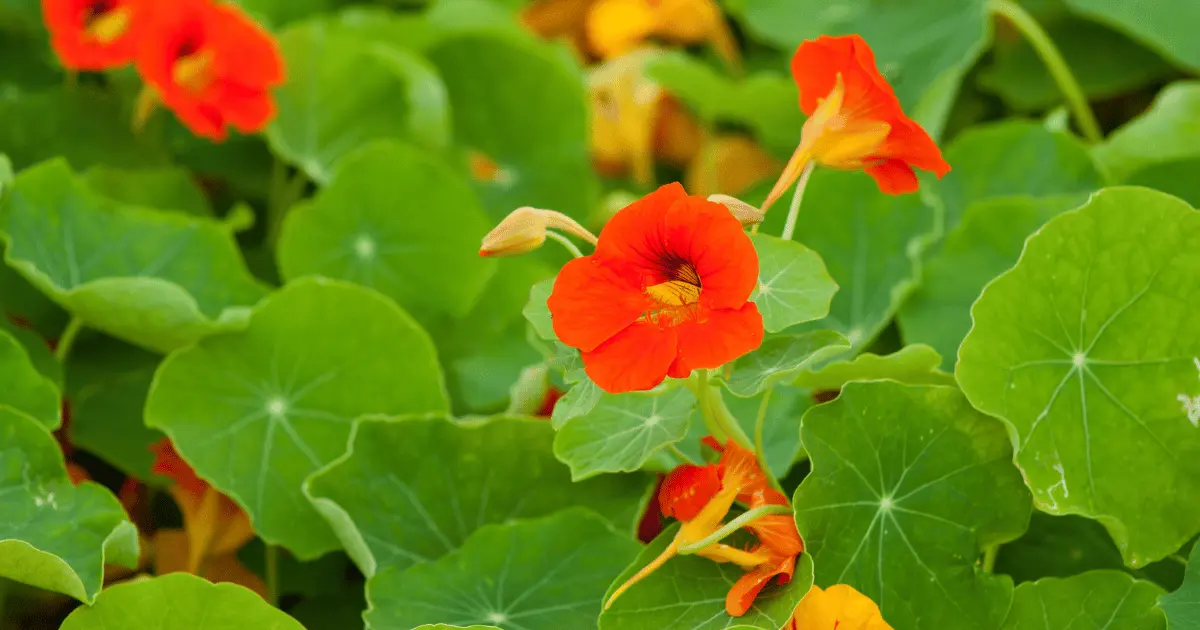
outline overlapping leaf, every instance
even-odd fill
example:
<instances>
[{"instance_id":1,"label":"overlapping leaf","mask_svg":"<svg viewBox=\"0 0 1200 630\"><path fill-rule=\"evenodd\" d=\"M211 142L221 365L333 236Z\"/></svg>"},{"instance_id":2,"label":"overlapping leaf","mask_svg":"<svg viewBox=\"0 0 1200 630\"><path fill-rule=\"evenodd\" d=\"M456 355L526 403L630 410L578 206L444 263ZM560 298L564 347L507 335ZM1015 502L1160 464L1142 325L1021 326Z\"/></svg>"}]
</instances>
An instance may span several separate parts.
<instances>
[{"instance_id":1,"label":"overlapping leaf","mask_svg":"<svg viewBox=\"0 0 1200 630\"><path fill-rule=\"evenodd\" d=\"M801 447L799 432L800 421L806 409L815 403L810 391L779 383L753 397L743 398L732 396L725 399L726 406L738 421L747 436L755 436L759 415L763 417L762 426L764 456L767 466L777 478L783 478L796 462ZM700 444L688 444L686 440L680 447L692 456ZM698 442L701 436L694 436L694 432L688 439ZM702 428L702 423L694 423L694 429Z\"/></svg>"},{"instance_id":2,"label":"overlapping leaf","mask_svg":"<svg viewBox=\"0 0 1200 630\"><path fill-rule=\"evenodd\" d=\"M518 518L539 517L571 505L590 506L624 530L633 522L649 483L647 478L608 476L573 485L567 470L549 454L554 431L543 421L499 417L478 425L457 424L440 417L389 420L380 418L360 420L348 453L307 483L307 493L330 522L363 573L369 576L385 569L400 571L413 564L432 561L459 548L477 528Z\"/></svg>"},{"instance_id":3,"label":"overlapping leaf","mask_svg":"<svg viewBox=\"0 0 1200 630\"><path fill-rule=\"evenodd\" d=\"M1200 627L1200 544L1193 547L1187 566L1188 570L1183 583L1177 591L1159 597L1159 605L1166 614L1169 630L1185 630Z\"/></svg>"},{"instance_id":4,"label":"overlapping leaf","mask_svg":"<svg viewBox=\"0 0 1200 630\"><path fill-rule=\"evenodd\" d=\"M434 348L425 332L392 302L368 289L332 280L302 279L288 285L256 306L246 331L210 338L168 357L158 370L146 404L146 424L169 435L178 451L200 475L242 505L250 515L256 530L265 540L285 546L303 560L338 547L334 534L300 493L304 478L343 454L354 418L370 413L412 413L445 411L448 407Z\"/></svg>"},{"instance_id":5,"label":"overlapping leaf","mask_svg":"<svg viewBox=\"0 0 1200 630\"><path fill-rule=\"evenodd\" d=\"M69 480L58 444L42 425L32 418L0 404L0 515L0 576L48 590L63 593L85 602L92 602L101 588L105 563L134 568L138 557L138 532L114 496L102 486L88 481L76 487Z\"/></svg>"},{"instance_id":6,"label":"overlapping leaf","mask_svg":"<svg viewBox=\"0 0 1200 630\"><path fill-rule=\"evenodd\" d=\"M211 205L188 171L175 167L148 169L119 169L106 166L96 166L85 172L82 177L83 182L92 190L111 199L125 204L177 211L196 216L210 217L214 214Z\"/></svg>"},{"instance_id":7,"label":"overlapping leaf","mask_svg":"<svg viewBox=\"0 0 1200 630\"><path fill-rule=\"evenodd\" d=\"M1200 157L1200 82L1184 81L1167 85L1147 110L1112 133L1106 141L1095 148L1094 155L1116 181L1123 181L1136 171L1155 164Z\"/></svg>"},{"instance_id":8,"label":"overlapping leaf","mask_svg":"<svg viewBox=\"0 0 1200 630\"><path fill-rule=\"evenodd\" d=\"M826 329L802 333L773 335L766 338L760 348L736 360L726 382L730 391L739 397L751 397L779 382L791 381L801 372L846 352L850 347L846 338L835 332Z\"/></svg>"},{"instance_id":9,"label":"overlapping leaf","mask_svg":"<svg viewBox=\"0 0 1200 630\"><path fill-rule=\"evenodd\" d=\"M24 347L17 339L0 326L0 385L0 405L9 407L23 413L36 420L48 429L56 429L61 423L61 396L55 383L37 370Z\"/></svg>"},{"instance_id":10,"label":"overlapping leaf","mask_svg":"<svg viewBox=\"0 0 1200 630\"><path fill-rule=\"evenodd\" d=\"M848 383L835 401L809 409L802 422L802 440L811 458L812 472L799 486L794 497L797 524L815 564L817 585L849 584L879 604L884 618L897 629L994 628L1003 620L1013 594L1009 578L988 575L974 565L985 548L1017 538L1029 522L1030 498L1012 461L1011 447L1001 424L973 410L957 390L947 387L910 386L888 381Z\"/></svg>"},{"instance_id":11,"label":"overlapping leaf","mask_svg":"<svg viewBox=\"0 0 1200 630\"><path fill-rule=\"evenodd\" d=\"M801 372L793 381L794 385L818 391L838 390L847 382L870 380L889 379L908 384L921 385L954 385L953 376L940 370L941 356L929 346L915 344L906 346L891 354L882 356L871 353L863 353L852 359L844 359L828 363L818 369L809 369Z\"/></svg>"},{"instance_id":12,"label":"overlapping leaf","mask_svg":"<svg viewBox=\"0 0 1200 630\"><path fill-rule=\"evenodd\" d=\"M625 472L638 470L658 451L683 439L687 433L690 421L696 409L696 400L686 388L680 387L666 393L601 394L595 406L583 415L572 418L558 428L554 443L555 456L571 468L573 480L581 480L604 472Z\"/></svg>"},{"instance_id":13,"label":"overlapping leaf","mask_svg":"<svg viewBox=\"0 0 1200 630\"><path fill-rule=\"evenodd\" d=\"M1092 19L1106 23L1151 47L1179 65L1195 70L1200 68L1200 47L1188 25L1200 22L1200 6L1186 0L1157 0L1151 3L1131 2L1127 0L1066 0L1067 5L1073 10Z\"/></svg>"},{"instance_id":14,"label":"overlapping leaf","mask_svg":"<svg viewBox=\"0 0 1200 630\"><path fill-rule=\"evenodd\" d=\"M1064 579L1049 578L1021 585L1016 589L1011 609L1001 630L1163 630L1167 625L1162 612L1155 607L1156 598L1163 590L1152 583L1138 580L1117 571L1093 571Z\"/></svg>"},{"instance_id":15,"label":"overlapping leaf","mask_svg":"<svg viewBox=\"0 0 1200 630\"><path fill-rule=\"evenodd\" d=\"M820 254L796 242L762 234L751 237L759 259L759 281L751 298L762 314L765 329L769 332L778 332L791 326L820 319L829 314L831 302L840 287L830 276Z\"/></svg>"},{"instance_id":16,"label":"overlapping leaf","mask_svg":"<svg viewBox=\"0 0 1200 630\"><path fill-rule=\"evenodd\" d=\"M955 376L974 406L1005 421L1016 451L1016 458L1040 508L1054 514L1078 513L1104 522L1128 565L1135 568L1174 552L1195 533L1200 522L1200 412L1193 397L1200 393L1200 333L1195 316L1200 300L1200 214L1173 197L1143 188L1104 189L1078 210L1059 215L1028 240L1017 266L990 284L972 309L974 326L961 347ZM1152 501L1144 488L1146 479L1173 490L1171 502Z\"/></svg>"},{"instance_id":17,"label":"overlapping leaf","mask_svg":"<svg viewBox=\"0 0 1200 630\"><path fill-rule=\"evenodd\" d=\"M73 175L64 160L56 159L21 172L0 207L0 239L7 241L6 262L44 293L91 327L153 350L170 351L211 333L243 326L249 309L264 293L263 287L249 275L228 229L216 222L118 204L92 193Z\"/></svg>"}]
</instances>

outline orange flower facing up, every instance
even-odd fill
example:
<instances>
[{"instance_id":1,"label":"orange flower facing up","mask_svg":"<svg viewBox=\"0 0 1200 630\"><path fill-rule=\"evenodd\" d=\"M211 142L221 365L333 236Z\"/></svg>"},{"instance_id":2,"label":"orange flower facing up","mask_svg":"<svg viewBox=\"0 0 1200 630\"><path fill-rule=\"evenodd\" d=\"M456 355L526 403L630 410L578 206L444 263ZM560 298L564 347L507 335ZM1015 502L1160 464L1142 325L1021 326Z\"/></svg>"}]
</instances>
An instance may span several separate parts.
<instances>
[{"instance_id":1,"label":"orange flower facing up","mask_svg":"<svg viewBox=\"0 0 1200 630\"><path fill-rule=\"evenodd\" d=\"M664 516L676 518L681 524L676 536L663 552L618 588L604 605L606 609L622 594L678 554L680 548L700 541L718 531L735 501L744 501L750 509L769 504L788 505L786 498L770 487L752 452L730 441L721 448L710 436L704 442L722 452L719 463L702 466L687 464L675 468L664 480L658 495L660 508ZM758 539L758 543L743 550L720 542L712 542L694 553L719 563L734 563L747 572L731 588L726 599L726 613L739 618L748 611L760 591L775 577L783 584L791 580L796 556L803 552L804 547L791 515L768 515L749 522L746 526Z\"/></svg>"},{"instance_id":2,"label":"orange flower facing up","mask_svg":"<svg viewBox=\"0 0 1200 630\"><path fill-rule=\"evenodd\" d=\"M722 205L687 195L681 185L672 182L617 212L603 228L594 254L568 261L557 277L548 304L556 334L563 343L581 350L585 369L596 385L611 393L653 389L667 377L686 378L694 369L716 368L759 347L764 334L761 314L749 298L756 284L759 270L757 253L738 220Z\"/></svg>"},{"instance_id":3,"label":"orange flower facing up","mask_svg":"<svg viewBox=\"0 0 1200 630\"><path fill-rule=\"evenodd\" d=\"M764 208L779 198L812 162L835 169L864 170L875 179L882 192L894 195L915 192L919 186L913 167L934 172L940 178L951 169L935 142L922 127L905 115L893 90L878 70L872 50L859 35L834 37L824 36L801 43L793 58L791 68L800 93L800 107L809 118L804 125L800 144L768 198Z\"/></svg>"},{"instance_id":4,"label":"orange flower facing up","mask_svg":"<svg viewBox=\"0 0 1200 630\"><path fill-rule=\"evenodd\" d=\"M877 605L869 598L847 585L839 584L823 590L814 585L797 607L790 622L783 630L892 630L891 626L884 621Z\"/></svg>"},{"instance_id":5,"label":"orange flower facing up","mask_svg":"<svg viewBox=\"0 0 1200 630\"><path fill-rule=\"evenodd\" d=\"M43 0L44 21L51 35L51 44L63 65L74 70L101 70L123 65L133 60L137 49L136 28L145 0Z\"/></svg>"},{"instance_id":6,"label":"orange flower facing up","mask_svg":"<svg viewBox=\"0 0 1200 630\"><path fill-rule=\"evenodd\" d=\"M155 9L149 12L137 59L138 68L154 95L175 113L182 122L197 135L219 141L226 139L228 125L243 133L260 131L275 116L276 106L268 90L284 81L284 65L275 42L267 32L236 6L207 0L175 0L155 3ZM138 118L143 118L148 107L143 104Z\"/></svg>"}]
</instances>

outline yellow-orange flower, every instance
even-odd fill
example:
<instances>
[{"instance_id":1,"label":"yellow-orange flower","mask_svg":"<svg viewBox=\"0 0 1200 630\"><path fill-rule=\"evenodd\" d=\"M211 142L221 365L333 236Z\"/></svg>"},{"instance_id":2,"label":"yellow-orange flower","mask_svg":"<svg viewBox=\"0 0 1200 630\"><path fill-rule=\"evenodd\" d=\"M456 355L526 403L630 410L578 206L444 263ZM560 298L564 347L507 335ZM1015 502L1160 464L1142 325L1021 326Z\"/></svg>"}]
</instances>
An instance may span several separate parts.
<instances>
[{"instance_id":1,"label":"yellow-orange flower","mask_svg":"<svg viewBox=\"0 0 1200 630\"><path fill-rule=\"evenodd\" d=\"M845 584L836 584L824 590L814 585L797 607L789 623L783 630L892 630L891 626L883 620L879 608L871 599Z\"/></svg>"},{"instance_id":2,"label":"yellow-orange flower","mask_svg":"<svg viewBox=\"0 0 1200 630\"><path fill-rule=\"evenodd\" d=\"M739 134L719 135L693 158L686 171L684 182L687 189L698 195L729 193L737 194L748 189L753 185L770 177L781 170L783 164L773 156L766 152L749 137Z\"/></svg>"},{"instance_id":3,"label":"yellow-orange flower","mask_svg":"<svg viewBox=\"0 0 1200 630\"><path fill-rule=\"evenodd\" d=\"M729 65L736 67L740 62L738 48L720 9L713 0L598 0L590 7L585 24L590 49L603 59L619 56L636 48L649 39L658 39L675 44L688 45L709 42Z\"/></svg>"}]
</instances>

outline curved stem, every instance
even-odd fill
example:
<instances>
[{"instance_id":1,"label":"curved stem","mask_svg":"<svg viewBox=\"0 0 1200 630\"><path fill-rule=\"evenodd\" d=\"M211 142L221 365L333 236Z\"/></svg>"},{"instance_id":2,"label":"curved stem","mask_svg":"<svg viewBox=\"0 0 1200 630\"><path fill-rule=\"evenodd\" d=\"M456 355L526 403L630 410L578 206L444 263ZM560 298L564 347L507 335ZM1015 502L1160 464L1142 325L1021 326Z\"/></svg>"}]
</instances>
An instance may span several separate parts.
<instances>
[{"instance_id":1,"label":"curved stem","mask_svg":"<svg viewBox=\"0 0 1200 630\"><path fill-rule=\"evenodd\" d=\"M584 255L580 249L565 236L553 231L547 230L545 235L549 238L559 243L571 253L574 258L580 258Z\"/></svg>"},{"instance_id":2,"label":"curved stem","mask_svg":"<svg viewBox=\"0 0 1200 630\"><path fill-rule=\"evenodd\" d=\"M667 560L677 555L677 542L673 539L669 546L649 563L616 589L604 604L604 610L608 610L614 601L631 587L646 577L665 564Z\"/></svg>"},{"instance_id":3,"label":"curved stem","mask_svg":"<svg viewBox=\"0 0 1200 630\"><path fill-rule=\"evenodd\" d=\"M983 563L983 570L987 573L993 573L994 567L1000 546L999 543L988 547L985 551Z\"/></svg>"},{"instance_id":4,"label":"curved stem","mask_svg":"<svg viewBox=\"0 0 1200 630\"><path fill-rule=\"evenodd\" d=\"M745 512L708 536L695 542L679 546L678 555L686 555L693 554L712 544L716 543L753 521L765 516L774 515L793 514L792 507L781 505L765 505Z\"/></svg>"},{"instance_id":5,"label":"curved stem","mask_svg":"<svg viewBox=\"0 0 1200 630\"><path fill-rule=\"evenodd\" d=\"M84 326L84 322L78 317L73 316L69 321L66 327L61 334L56 345L55 352L55 356L60 364L64 364L69 356L78 335Z\"/></svg>"},{"instance_id":6,"label":"curved stem","mask_svg":"<svg viewBox=\"0 0 1200 630\"><path fill-rule=\"evenodd\" d=\"M695 461L675 445L672 444L667 447L668 452L672 454L682 464L695 464Z\"/></svg>"},{"instance_id":7,"label":"curved stem","mask_svg":"<svg viewBox=\"0 0 1200 630\"><path fill-rule=\"evenodd\" d=\"M1099 142L1104 138L1102 132L1084 92L1054 42L1033 16L1012 0L991 0L990 9L994 14L1002 16L1012 23L1029 42L1048 69L1068 103L1085 138L1092 143Z\"/></svg>"},{"instance_id":8,"label":"curved stem","mask_svg":"<svg viewBox=\"0 0 1200 630\"><path fill-rule=\"evenodd\" d=\"M711 410L711 394L708 370L697 370L695 385L693 390L702 414L702 418L710 435L720 443L724 443L729 437L722 424L716 420L715 415Z\"/></svg>"},{"instance_id":9,"label":"curved stem","mask_svg":"<svg viewBox=\"0 0 1200 630\"><path fill-rule=\"evenodd\" d=\"M810 161L805 167L800 176L795 188L784 227L781 237L785 240L791 240L793 236L798 218L799 210L807 183L816 163L815 161Z\"/></svg>"},{"instance_id":10,"label":"curved stem","mask_svg":"<svg viewBox=\"0 0 1200 630\"><path fill-rule=\"evenodd\" d=\"M730 438L740 446L749 450L754 448L751 441L736 419L728 409L718 388L710 383L709 370L698 370L695 393L707 428L718 442L723 443Z\"/></svg>"},{"instance_id":11,"label":"curved stem","mask_svg":"<svg viewBox=\"0 0 1200 630\"><path fill-rule=\"evenodd\" d=\"M279 599L278 552L278 547L275 545L267 544L265 552L265 557L266 565L265 570L266 576L266 584L269 597L269 603L273 606L278 607Z\"/></svg>"},{"instance_id":12,"label":"curved stem","mask_svg":"<svg viewBox=\"0 0 1200 630\"><path fill-rule=\"evenodd\" d=\"M772 386L767 388L763 395L756 417L754 432L754 444L757 462L760 469L774 488L782 493L782 486L768 466L766 460L763 435L766 414L774 387Z\"/></svg>"}]
</instances>

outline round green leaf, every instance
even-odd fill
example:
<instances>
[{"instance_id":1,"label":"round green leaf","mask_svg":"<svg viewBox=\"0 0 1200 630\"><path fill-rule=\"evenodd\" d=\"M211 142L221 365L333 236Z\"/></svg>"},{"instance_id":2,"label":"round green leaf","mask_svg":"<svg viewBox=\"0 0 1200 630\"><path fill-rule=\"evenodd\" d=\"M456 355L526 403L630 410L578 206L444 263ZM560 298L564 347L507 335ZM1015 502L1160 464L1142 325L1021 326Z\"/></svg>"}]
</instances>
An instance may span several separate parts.
<instances>
[{"instance_id":1,"label":"round green leaf","mask_svg":"<svg viewBox=\"0 0 1200 630\"><path fill-rule=\"evenodd\" d=\"M146 405L145 423L166 433L197 473L247 509L258 534L270 543L283 545L304 560L338 547L334 534L300 492L303 479L344 453L354 418L370 413L411 413L445 411L448 406L434 349L426 333L392 302L370 290L346 283L321 279L303 279L287 285L256 306L245 331L209 338L167 357L157 371Z\"/></svg>"},{"instance_id":2,"label":"round green leaf","mask_svg":"<svg viewBox=\"0 0 1200 630\"><path fill-rule=\"evenodd\" d=\"M714 630L733 629L778 630L790 619L795 607L812 586L813 560L809 554L801 554L796 560L795 570L789 583L781 586L773 582L762 590L749 610L741 617L731 617L725 611L724 603L728 590L745 573L739 567L727 563L721 564L694 555L676 556L627 591L599 616L599 630L624 630L628 628L652 628L656 630ZM654 539L610 586L606 598L621 584L664 551L678 530L678 525L673 525Z\"/></svg>"},{"instance_id":3,"label":"round green leaf","mask_svg":"<svg viewBox=\"0 0 1200 630\"><path fill-rule=\"evenodd\" d=\"M606 587L638 553L639 545L631 538L616 532L602 519L584 508L574 508L538 519L486 525L470 536L460 549L432 562L413 566L402 572L392 566L374 576L367 582L369 609L364 615L372 630L409 630L419 624L444 621L454 625L492 624L504 630L556 630L592 627L600 610Z\"/></svg>"},{"instance_id":4,"label":"round green leaf","mask_svg":"<svg viewBox=\"0 0 1200 630\"><path fill-rule=\"evenodd\" d=\"M276 630L305 630L300 624L247 588L231 583L214 584L187 573L173 573L157 577L132 580L105 589L93 606L77 608L64 622L61 630L235 630L247 628L258 628Z\"/></svg>"},{"instance_id":5,"label":"round green leaf","mask_svg":"<svg viewBox=\"0 0 1200 630\"><path fill-rule=\"evenodd\" d=\"M911 115L937 135L944 121L945 105L927 100L948 83L952 97L962 77L990 42L989 14L986 0L924 0L920 2L895 2L884 0L744 0L744 19L750 31L790 52L804 40L823 35L860 34L873 49L879 68Z\"/></svg>"},{"instance_id":6,"label":"round green leaf","mask_svg":"<svg viewBox=\"0 0 1200 630\"><path fill-rule=\"evenodd\" d=\"M277 90L278 114L266 131L271 148L318 183L329 183L339 159L371 140L386 138L407 140L427 149L443 149L449 142L449 117L446 91L436 73L424 60L405 50L356 38L333 29L323 22L315 21L289 27L279 35L279 44L291 74L286 84Z\"/></svg>"},{"instance_id":7,"label":"round green leaf","mask_svg":"<svg viewBox=\"0 0 1200 630\"><path fill-rule=\"evenodd\" d=\"M892 196L881 194L872 179L864 174L818 169L811 177L800 211L797 239L819 253L833 279L841 288L834 297L827 318L804 325L804 330L831 329L845 336L856 350L865 347L884 329L917 281L921 254L936 233L935 212L922 202L919 195Z\"/></svg>"},{"instance_id":8,"label":"round green leaf","mask_svg":"<svg viewBox=\"0 0 1200 630\"><path fill-rule=\"evenodd\" d=\"M953 376L940 370L941 356L929 346L916 344L906 346L891 354L882 356L871 353L864 353L856 357L828 363L816 370L810 369L800 373L793 381L794 385L818 391L838 390L848 382L885 379L916 385L954 385Z\"/></svg>"},{"instance_id":9,"label":"round green leaf","mask_svg":"<svg viewBox=\"0 0 1200 630\"><path fill-rule=\"evenodd\" d=\"M1166 615L1169 630L1191 630L1200 627L1200 545L1195 545L1192 550L1187 566L1187 572L1183 583L1177 591L1159 597L1159 605Z\"/></svg>"},{"instance_id":10,"label":"round green leaf","mask_svg":"<svg viewBox=\"0 0 1200 630\"><path fill-rule=\"evenodd\" d=\"M92 190L111 199L125 204L179 211L193 216L212 217L214 212L207 198L187 170L175 167L135 170L118 169L106 166L95 166L83 174L82 181Z\"/></svg>"},{"instance_id":11,"label":"round green leaf","mask_svg":"<svg viewBox=\"0 0 1200 630\"><path fill-rule=\"evenodd\" d=\"M562 428L570 419L586 415L592 411L606 394L603 390L585 375L583 379L571 386L569 390L556 402L552 412L551 423L555 430Z\"/></svg>"},{"instance_id":12,"label":"round green leaf","mask_svg":"<svg viewBox=\"0 0 1200 630\"><path fill-rule=\"evenodd\" d=\"M463 317L472 307L495 270L495 261L481 258L477 253L479 242L490 228L467 180L418 149L391 142L377 142L344 158L327 186L311 202L295 207L286 219L278 249L279 266L283 277L289 280L307 275L320 275L352 281L380 291L414 313L443 312Z\"/></svg>"},{"instance_id":13,"label":"round green leaf","mask_svg":"<svg viewBox=\"0 0 1200 630\"><path fill-rule=\"evenodd\" d=\"M798 243L763 234L758 234L751 237L759 259L759 280L751 299L757 306L763 316L764 328L769 332L777 332L794 325L820 319L829 314L831 302L839 288L828 272L820 254Z\"/></svg>"},{"instance_id":14,"label":"round green leaf","mask_svg":"<svg viewBox=\"0 0 1200 630\"><path fill-rule=\"evenodd\" d=\"M738 359L733 363L732 370L726 382L728 388L735 396L746 397L755 396L776 383L791 380L800 372L846 352L850 347L845 337L833 331L819 330L803 333L774 335L767 337L758 349Z\"/></svg>"},{"instance_id":15,"label":"round green leaf","mask_svg":"<svg viewBox=\"0 0 1200 630\"><path fill-rule=\"evenodd\" d=\"M920 285L899 311L898 320L905 343L926 343L941 354L942 367L949 370L953 368L961 342L971 328L970 307L990 280L1015 264L1027 237L1056 215L1083 204L1087 198L1079 194L1039 198L1027 197L1008 197L984 200L969 206L960 224L949 232L939 249L927 260Z\"/></svg>"},{"instance_id":16,"label":"round green leaf","mask_svg":"<svg viewBox=\"0 0 1200 630\"><path fill-rule=\"evenodd\" d=\"M1039 507L1053 514L1078 514L1097 519L1107 527L1128 565L1135 568L1174 552L1200 528L1200 397L1197 357L1200 353L1200 321L1193 316L1200 303L1200 215L1178 199L1147 189L1121 187L1103 190L1080 209L1059 215L1028 240L1017 266L988 285L971 311L975 325L961 346L955 376L975 407L1004 420L1016 450L1016 459ZM1171 502L1153 501L1145 491L1147 480L1173 490Z\"/></svg>"},{"instance_id":17,"label":"round green leaf","mask_svg":"<svg viewBox=\"0 0 1200 630\"><path fill-rule=\"evenodd\" d=\"M547 302L552 292L556 277L545 279L534 284L530 289L529 300L522 312L524 316L532 326L535 333L541 338L547 340L553 340L557 339L553 326L551 314L548 307Z\"/></svg>"},{"instance_id":18,"label":"round green leaf","mask_svg":"<svg viewBox=\"0 0 1200 630\"><path fill-rule=\"evenodd\" d=\"M32 362L24 346L4 329L0 326L0 383L4 383L0 391L0 405L6 405L33 418L50 430L58 428L61 423L61 396L58 388L53 381L39 372Z\"/></svg>"},{"instance_id":19,"label":"round green leaf","mask_svg":"<svg viewBox=\"0 0 1200 630\"><path fill-rule=\"evenodd\" d=\"M1105 142L1094 149L1094 156L1105 168L1115 181L1123 182L1133 173L1150 165L1177 160L1200 157L1200 81L1181 81L1169 85L1161 91L1147 110L1112 133Z\"/></svg>"},{"instance_id":20,"label":"round green leaf","mask_svg":"<svg viewBox=\"0 0 1200 630\"><path fill-rule=\"evenodd\" d=\"M310 479L305 492L330 523L363 573L369 577L385 569L402 570L415 563L429 562L461 547L470 535L480 527L517 518L539 517L571 505L584 505L595 509L625 529L638 517L648 482L647 478L609 476L573 485L567 471L549 452L554 433L545 421L501 417L476 425L457 424L440 417L396 419L371 418L358 422L348 453Z\"/></svg>"},{"instance_id":21,"label":"round green leaf","mask_svg":"<svg viewBox=\"0 0 1200 630\"><path fill-rule=\"evenodd\" d=\"M575 65L567 65L554 47L528 39L524 34L492 30L465 30L440 39L425 52L441 73L453 104L453 121L458 144L483 154L500 168L494 181L476 182L483 203L496 221L516 207L529 206L558 210L582 220L590 212L598 194L598 183L590 162L587 108L581 71Z\"/></svg>"},{"instance_id":22,"label":"round green leaf","mask_svg":"<svg viewBox=\"0 0 1200 630\"><path fill-rule=\"evenodd\" d=\"M988 575L974 565L984 548L1018 538L1028 523L1031 499L1011 461L1011 447L1001 424L974 411L957 390L947 387L909 386L889 381L847 383L836 400L810 409L802 420L801 439L811 458L812 470L797 489L794 499L797 523L817 567L816 584L825 587L840 583L849 584L879 604L884 619L897 628L996 628L1003 619L1012 596L1012 580Z\"/></svg>"},{"instance_id":23,"label":"round green leaf","mask_svg":"<svg viewBox=\"0 0 1200 630\"><path fill-rule=\"evenodd\" d=\"M1065 579L1049 578L1017 586L1009 614L1000 630L1164 630L1167 626L1162 611L1155 607L1156 599L1163 590L1152 583L1138 580L1118 571L1093 571Z\"/></svg>"},{"instance_id":24,"label":"round green leaf","mask_svg":"<svg viewBox=\"0 0 1200 630\"><path fill-rule=\"evenodd\" d=\"M1193 70L1200 70L1200 45L1191 26L1200 22L1200 5L1188 0L1156 0L1152 2L1142 2L1127 0L1065 0L1067 5L1074 11L1084 16L1110 25L1151 47L1176 63Z\"/></svg>"},{"instance_id":25,"label":"round green leaf","mask_svg":"<svg viewBox=\"0 0 1200 630\"><path fill-rule=\"evenodd\" d=\"M602 394L594 407L584 415L572 418L558 429L553 448L556 457L571 468L573 482L607 472L626 472L638 470L658 451L683 439L687 433L690 420L696 409L696 400L686 388L681 387L663 394L634 393L614 395Z\"/></svg>"},{"instance_id":26,"label":"round green leaf","mask_svg":"<svg viewBox=\"0 0 1200 630\"><path fill-rule=\"evenodd\" d=\"M1084 145L1077 139L1065 133L1055 133L1036 123L1024 121L1008 121L972 128L960 135L946 148L945 157L953 169L935 186L945 208L944 230L949 231L959 225L967 208L972 204L989 198L1022 195L1036 197L1074 193L1089 193L1102 187L1105 182Z\"/></svg>"},{"instance_id":27,"label":"round green leaf","mask_svg":"<svg viewBox=\"0 0 1200 630\"><path fill-rule=\"evenodd\" d=\"M0 404L0 515L0 576L48 590L64 593L84 602L91 602L102 587L104 564L116 564L132 568L138 560L138 537L136 527L128 521L124 508L108 490L89 481L74 487L68 477L59 445L46 429L33 418Z\"/></svg>"},{"instance_id":28,"label":"round green leaf","mask_svg":"<svg viewBox=\"0 0 1200 630\"><path fill-rule=\"evenodd\" d=\"M202 336L244 325L249 309L266 291L250 276L230 232L221 223L118 204L92 193L73 175L64 160L58 159L22 171L0 206L0 240L7 241L6 262L42 291L89 326L152 350L169 351L195 341Z\"/></svg>"}]
</instances>

